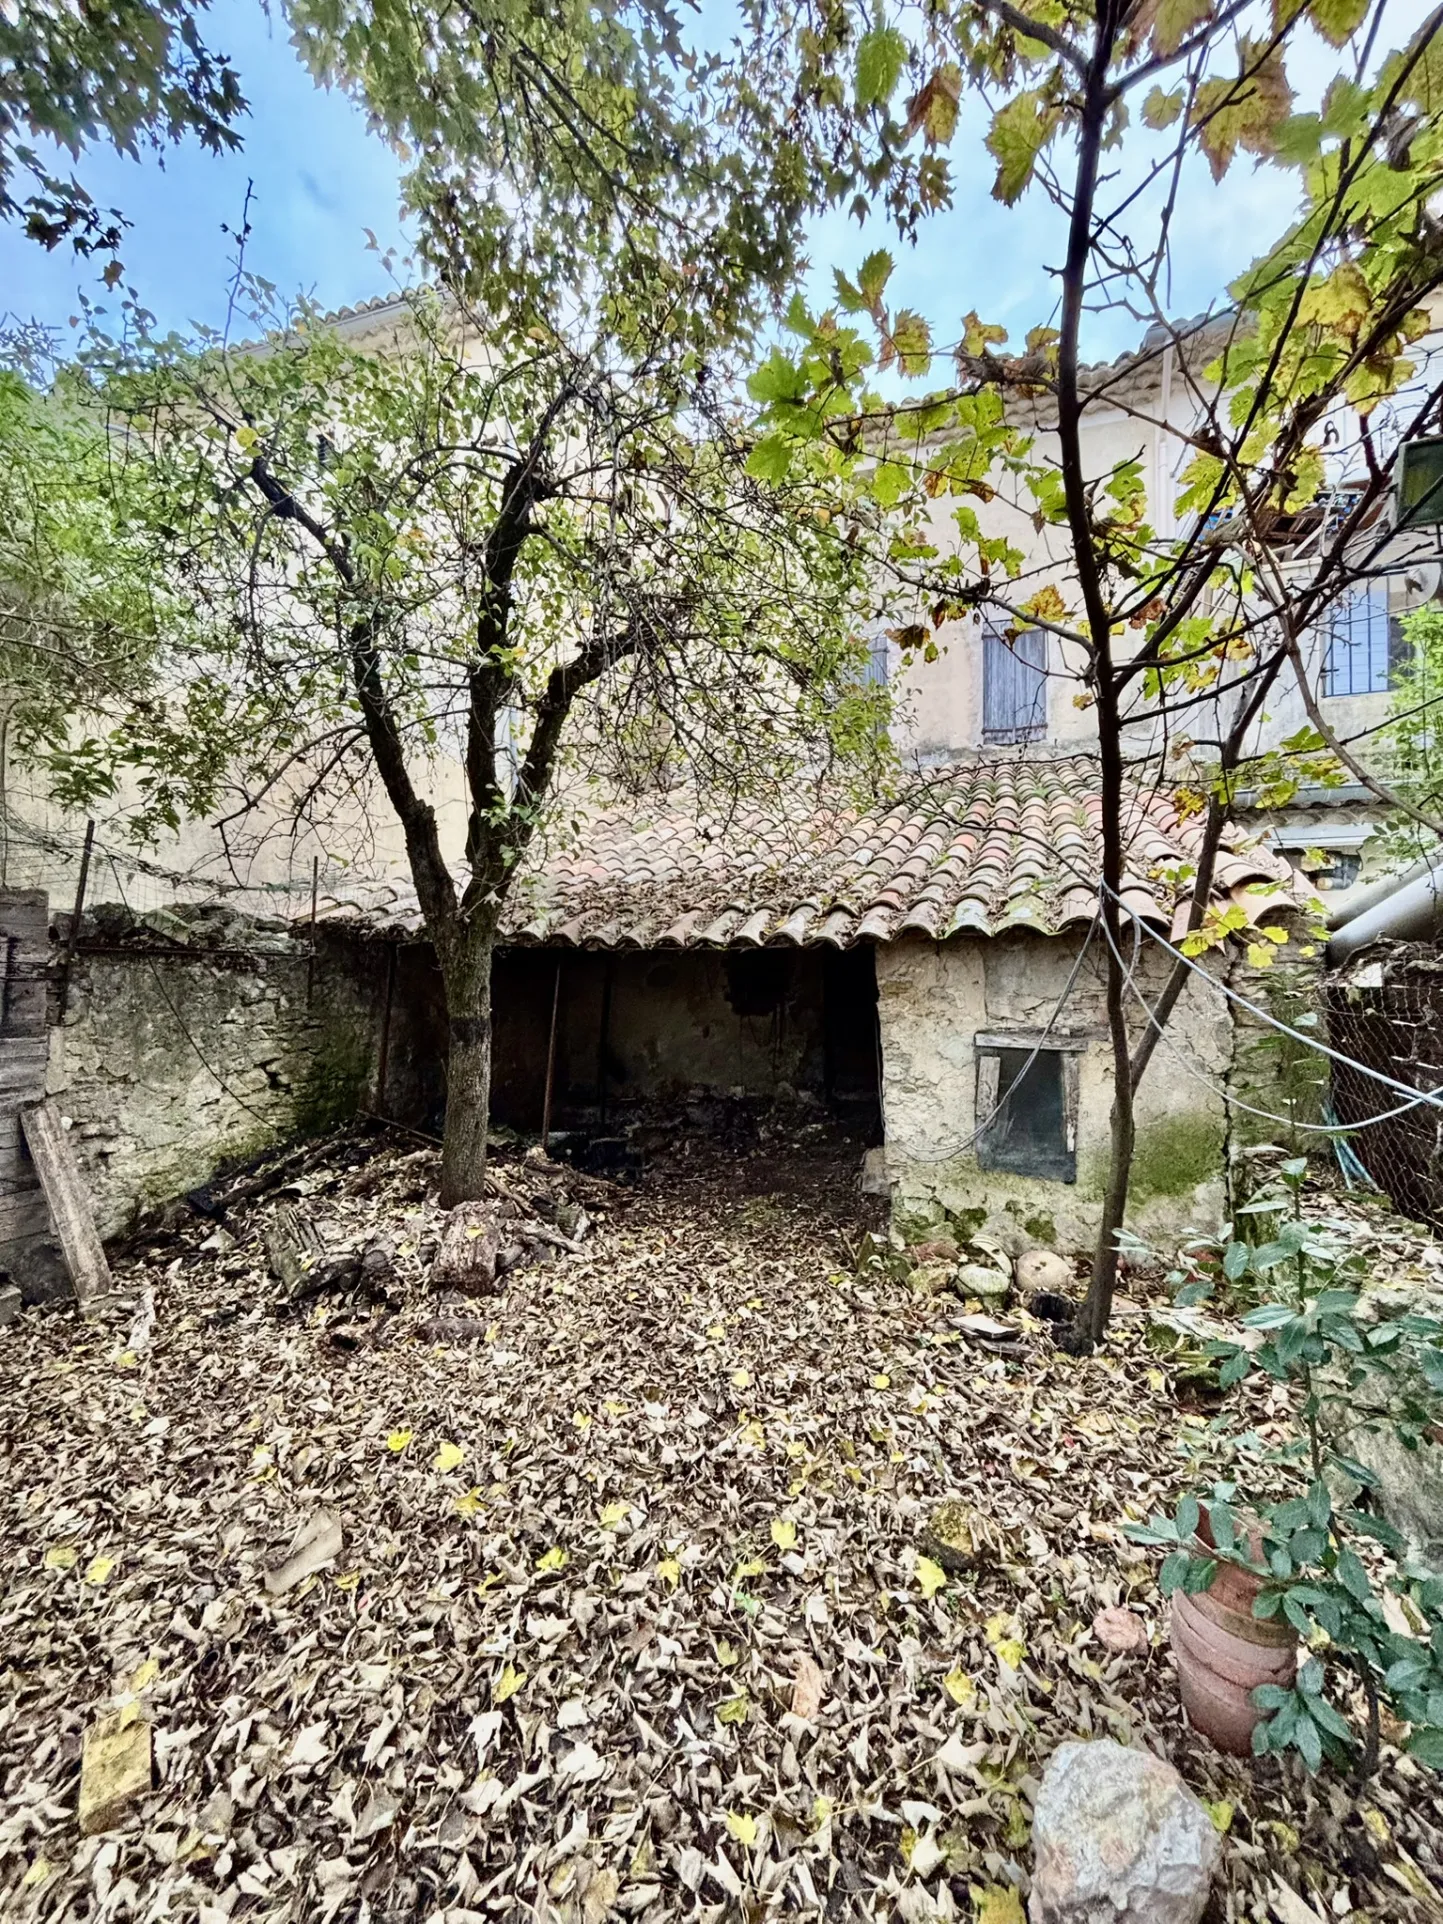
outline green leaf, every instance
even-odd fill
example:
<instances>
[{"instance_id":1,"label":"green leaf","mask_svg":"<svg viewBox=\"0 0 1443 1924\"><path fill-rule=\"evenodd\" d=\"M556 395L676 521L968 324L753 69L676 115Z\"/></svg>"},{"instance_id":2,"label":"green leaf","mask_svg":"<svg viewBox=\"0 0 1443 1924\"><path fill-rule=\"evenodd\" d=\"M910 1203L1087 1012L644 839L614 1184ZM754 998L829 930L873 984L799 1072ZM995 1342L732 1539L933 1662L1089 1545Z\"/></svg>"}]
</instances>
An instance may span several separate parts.
<instances>
[{"instance_id":1,"label":"green leaf","mask_svg":"<svg viewBox=\"0 0 1443 1924\"><path fill-rule=\"evenodd\" d=\"M1182 112L1184 103L1183 90L1164 91L1160 86L1154 85L1145 98L1141 112L1143 123L1150 128L1160 131L1173 124Z\"/></svg>"},{"instance_id":2,"label":"green leaf","mask_svg":"<svg viewBox=\"0 0 1443 1924\"><path fill-rule=\"evenodd\" d=\"M1322 1762L1322 1742L1318 1727L1310 1715L1299 1716L1294 1734L1294 1743L1309 1770L1316 1773Z\"/></svg>"},{"instance_id":3,"label":"green leaf","mask_svg":"<svg viewBox=\"0 0 1443 1924\"><path fill-rule=\"evenodd\" d=\"M1185 1550L1179 1550L1171 1553L1163 1562L1159 1575L1159 1588L1164 1596L1171 1596L1183 1583L1191 1563L1191 1558Z\"/></svg>"},{"instance_id":4,"label":"green leaf","mask_svg":"<svg viewBox=\"0 0 1443 1924\"><path fill-rule=\"evenodd\" d=\"M785 436L775 433L764 436L756 442L747 459L746 468L748 475L779 485L786 477L790 468L792 456L792 444Z\"/></svg>"},{"instance_id":5,"label":"green leaf","mask_svg":"<svg viewBox=\"0 0 1443 1924\"><path fill-rule=\"evenodd\" d=\"M1154 48L1161 55L1172 56L1191 30L1207 17L1211 9L1212 0L1160 0L1154 19L1152 39Z\"/></svg>"},{"instance_id":6,"label":"green leaf","mask_svg":"<svg viewBox=\"0 0 1443 1924\"><path fill-rule=\"evenodd\" d=\"M865 306L870 309L875 309L881 300L894 266L893 258L887 250L879 249L869 254L862 262L858 277L858 283Z\"/></svg>"},{"instance_id":7,"label":"green leaf","mask_svg":"<svg viewBox=\"0 0 1443 1924\"><path fill-rule=\"evenodd\" d=\"M1309 19L1320 34L1335 48L1341 48L1357 31L1370 12L1370 0L1310 0Z\"/></svg>"},{"instance_id":8,"label":"green leaf","mask_svg":"<svg viewBox=\"0 0 1443 1924\"><path fill-rule=\"evenodd\" d=\"M1414 1728L1406 1744L1407 1753L1433 1769L1443 1771L1443 1728L1425 1727Z\"/></svg>"},{"instance_id":9,"label":"green leaf","mask_svg":"<svg viewBox=\"0 0 1443 1924\"><path fill-rule=\"evenodd\" d=\"M902 33L894 28L876 28L863 36L858 44L855 71L855 101L859 110L887 104L894 92L906 62L907 42Z\"/></svg>"},{"instance_id":10,"label":"green leaf","mask_svg":"<svg viewBox=\"0 0 1443 1924\"><path fill-rule=\"evenodd\" d=\"M995 114L986 141L986 147L999 164L992 191L993 197L1008 205L1015 204L1030 183L1037 159L1056 127L1058 116L1056 108L1048 105L1041 89L1019 93Z\"/></svg>"}]
</instances>

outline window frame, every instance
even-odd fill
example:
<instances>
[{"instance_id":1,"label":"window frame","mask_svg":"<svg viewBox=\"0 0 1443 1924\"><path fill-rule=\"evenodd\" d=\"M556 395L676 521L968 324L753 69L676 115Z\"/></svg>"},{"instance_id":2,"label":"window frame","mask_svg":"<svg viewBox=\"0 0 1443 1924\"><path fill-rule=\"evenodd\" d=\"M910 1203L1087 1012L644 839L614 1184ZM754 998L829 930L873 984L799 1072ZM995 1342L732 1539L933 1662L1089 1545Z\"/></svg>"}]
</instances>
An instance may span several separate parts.
<instances>
[{"instance_id":1,"label":"window frame","mask_svg":"<svg viewBox=\"0 0 1443 1924\"><path fill-rule=\"evenodd\" d=\"M974 1037L976 1088L974 1117L977 1130L974 1147L979 1167L999 1173L1021 1175L1031 1180L1075 1184L1077 1177L1077 1152L1081 1057L1091 1038L1036 1031L978 1032ZM998 1102L1002 1053L1035 1051L1039 1058L1050 1054L1058 1057L1062 1102L1062 1140L1058 1150L1058 1159L1067 1166L1067 1174L1021 1167L1020 1162L995 1149L988 1151L987 1138Z\"/></svg>"},{"instance_id":2,"label":"window frame","mask_svg":"<svg viewBox=\"0 0 1443 1924\"><path fill-rule=\"evenodd\" d=\"M1046 739L1048 723L1048 631L1042 627L1021 628L1010 642L1001 626L984 619L982 626L982 675L981 738L984 745L1015 746ZM994 688L994 661L1001 667L1000 651L1010 659L1013 694L1020 699L1016 713L1021 713L1021 695L1030 669L1037 677L1031 697L1029 714L1020 719L988 722L989 710L1001 707L1001 691L993 702L988 691ZM1040 657L1035 662L1021 651L1023 642Z\"/></svg>"}]
</instances>

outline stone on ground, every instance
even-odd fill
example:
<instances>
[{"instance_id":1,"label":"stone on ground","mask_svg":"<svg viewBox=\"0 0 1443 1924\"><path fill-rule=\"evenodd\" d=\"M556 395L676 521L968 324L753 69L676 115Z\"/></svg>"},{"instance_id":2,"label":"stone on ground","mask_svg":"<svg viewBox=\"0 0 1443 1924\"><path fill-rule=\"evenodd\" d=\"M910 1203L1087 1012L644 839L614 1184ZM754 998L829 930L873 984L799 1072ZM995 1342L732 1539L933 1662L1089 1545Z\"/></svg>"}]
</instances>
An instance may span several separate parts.
<instances>
[{"instance_id":1,"label":"stone on ground","mask_svg":"<svg viewBox=\"0 0 1443 1924\"><path fill-rule=\"evenodd\" d=\"M81 1833L89 1835L109 1830L119 1823L132 1802L150 1792L152 1785L152 1742L150 1725L141 1718L133 1703L120 1711L101 1716L86 1732L83 1745L78 1815Z\"/></svg>"},{"instance_id":2,"label":"stone on ground","mask_svg":"<svg viewBox=\"0 0 1443 1924\"><path fill-rule=\"evenodd\" d=\"M1048 1761L1035 1807L1033 1828L1034 1866L1029 1924L1200 1924L1221 1848L1218 1832L1206 1810L1171 1766L1145 1751L1126 1748L1110 1740L1063 1743Z\"/></svg>"},{"instance_id":3,"label":"stone on ground","mask_svg":"<svg viewBox=\"0 0 1443 1924\"><path fill-rule=\"evenodd\" d=\"M15 1322L21 1314L22 1300L20 1288L12 1286L0 1287L0 1327Z\"/></svg>"},{"instance_id":4,"label":"stone on ground","mask_svg":"<svg viewBox=\"0 0 1443 1924\"><path fill-rule=\"evenodd\" d=\"M918 1264L910 1273L908 1280L910 1287L919 1295L934 1296L943 1293L953 1285L957 1265L943 1261L933 1261Z\"/></svg>"},{"instance_id":5,"label":"stone on ground","mask_svg":"<svg viewBox=\"0 0 1443 1924\"><path fill-rule=\"evenodd\" d=\"M985 1302L1002 1302L1008 1297L1011 1287L1010 1278L1000 1270L988 1264L968 1263L961 1266L956 1272L954 1287L960 1296L976 1298Z\"/></svg>"},{"instance_id":6,"label":"stone on ground","mask_svg":"<svg viewBox=\"0 0 1443 1924\"><path fill-rule=\"evenodd\" d=\"M1074 1267L1055 1251L1047 1248L1034 1248L1024 1252L1015 1259L1015 1275L1018 1288L1026 1294L1045 1292L1066 1295L1076 1287Z\"/></svg>"}]
</instances>

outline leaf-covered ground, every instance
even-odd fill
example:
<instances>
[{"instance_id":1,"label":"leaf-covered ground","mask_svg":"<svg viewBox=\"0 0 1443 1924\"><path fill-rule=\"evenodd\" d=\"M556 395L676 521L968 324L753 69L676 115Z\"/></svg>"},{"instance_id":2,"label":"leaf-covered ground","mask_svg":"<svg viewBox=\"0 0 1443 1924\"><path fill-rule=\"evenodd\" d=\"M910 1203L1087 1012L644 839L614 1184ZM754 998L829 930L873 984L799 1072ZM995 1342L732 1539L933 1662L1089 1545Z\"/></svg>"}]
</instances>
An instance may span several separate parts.
<instances>
[{"instance_id":1,"label":"leaf-covered ground","mask_svg":"<svg viewBox=\"0 0 1443 1924\"><path fill-rule=\"evenodd\" d=\"M633 1188L585 1186L594 1225L578 1253L521 1272L465 1314L485 1318L481 1335L438 1345L421 1327L437 1311L424 1272L436 1229L431 1153L405 1144L350 1169L348 1150L231 1217L235 1243L195 1220L119 1261L119 1282L155 1312L87 1328L66 1311L30 1312L0 1336L0 1912L5 1918L350 1919L857 1918L964 1916L1015 1924L1026 1888L1030 1802L1049 1751L1065 1737L1106 1734L1168 1754L1228 1829L1211 1919L1437 1919L1443 1860L1436 1781L1392 1751L1368 1788L1222 1759L1183 1725L1152 1568L1119 1532L1188 1480L1178 1441L1190 1424L1131 1316L1103 1356L1078 1364L1030 1325L1021 1361L975 1349L954 1330L957 1303L854 1280L847 1251L865 1222L849 1162L779 1139L657 1165ZM259 1239L269 1215L303 1207L331 1239L400 1236L395 1310L330 1299L288 1313ZM83 1839L75 1821L82 1735L96 1713L130 1696L153 1724L159 1786L114 1833ZM918 1552L933 1506L952 1496L979 1512L977 1569L938 1588ZM318 1508L340 1515L345 1544L337 1561L282 1596L262 1577ZM1147 1657L1109 1657L1090 1632L1097 1610L1124 1603L1142 1614L1153 1640Z\"/></svg>"}]
</instances>

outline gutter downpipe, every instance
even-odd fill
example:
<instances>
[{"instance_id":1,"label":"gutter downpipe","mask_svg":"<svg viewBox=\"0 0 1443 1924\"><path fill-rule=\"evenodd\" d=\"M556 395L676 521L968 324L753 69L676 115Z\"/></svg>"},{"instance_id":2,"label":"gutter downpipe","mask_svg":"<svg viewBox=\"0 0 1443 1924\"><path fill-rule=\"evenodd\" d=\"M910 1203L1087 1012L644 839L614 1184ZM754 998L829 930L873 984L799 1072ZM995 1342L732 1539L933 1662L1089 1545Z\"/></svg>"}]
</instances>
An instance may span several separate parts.
<instances>
[{"instance_id":1,"label":"gutter downpipe","mask_svg":"<svg viewBox=\"0 0 1443 1924\"><path fill-rule=\"evenodd\" d=\"M1386 937L1397 940L1429 938L1443 928L1443 860L1435 858L1414 866L1415 870L1390 880L1381 896L1371 891L1350 907L1349 918L1333 931L1328 943L1328 959L1336 967L1370 942Z\"/></svg>"}]
</instances>

